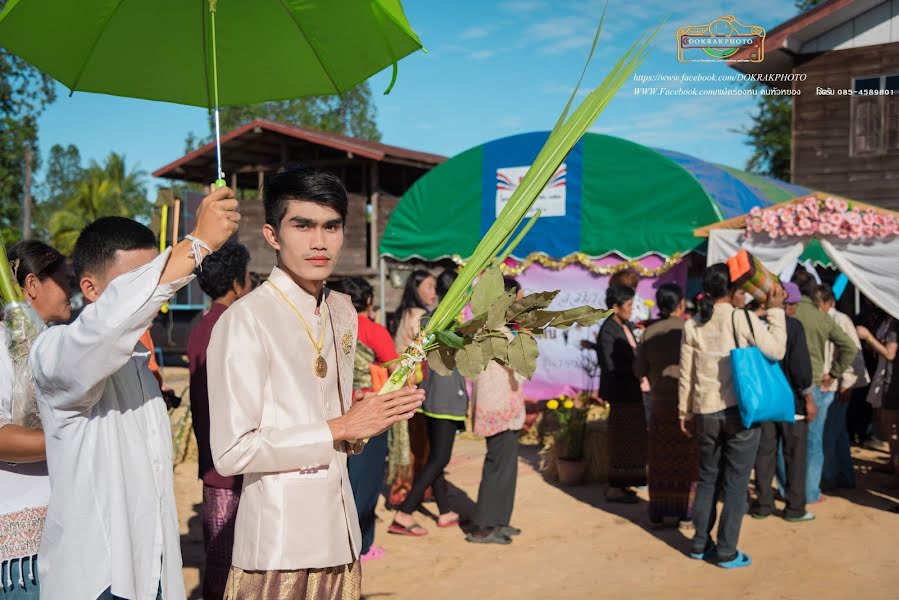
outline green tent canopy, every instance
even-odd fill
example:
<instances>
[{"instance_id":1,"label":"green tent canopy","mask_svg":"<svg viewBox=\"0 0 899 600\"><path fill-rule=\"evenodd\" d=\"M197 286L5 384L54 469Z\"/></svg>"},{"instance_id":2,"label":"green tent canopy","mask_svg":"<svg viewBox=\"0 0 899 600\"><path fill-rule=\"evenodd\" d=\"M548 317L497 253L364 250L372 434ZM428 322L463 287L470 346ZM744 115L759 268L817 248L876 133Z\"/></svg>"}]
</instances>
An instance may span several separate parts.
<instances>
[{"instance_id":1,"label":"green tent canopy","mask_svg":"<svg viewBox=\"0 0 899 600\"><path fill-rule=\"evenodd\" d=\"M703 242L693 236L694 229L745 214L755 206L766 207L812 192L801 186L711 163L676 152L651 148L612 136L589 133L576 145L537 202L544 214L514 253L518 259L539 252L558 259L579 252L595 258L615 253L626 259L635 259L651 253L669 256L694 250ZM381 255L400 261L415 258L434 260L455 256L469 256L545 142L549 132L534 132L498 139L467 150L431 170L406 192L391 216L380 244ZM830 261L819 247L809 249L807 256L826 265Z\"/></svg>"}]
</instances>

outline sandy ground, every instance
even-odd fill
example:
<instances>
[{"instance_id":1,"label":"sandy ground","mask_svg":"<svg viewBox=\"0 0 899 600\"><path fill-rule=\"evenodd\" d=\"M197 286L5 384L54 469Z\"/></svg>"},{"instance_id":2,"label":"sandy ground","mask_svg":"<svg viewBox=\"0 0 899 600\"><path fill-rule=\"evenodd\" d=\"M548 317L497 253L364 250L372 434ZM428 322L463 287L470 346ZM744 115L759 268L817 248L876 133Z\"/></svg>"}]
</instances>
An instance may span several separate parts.
<instances>
[{"instance_id":1,"label":"sandy ground","mask_svg":"<svg viewBox=\"0 0 899 600\"><path fill-rule=\"evenodd\" d=\"M814 509L819 518L811 523L789 524L776 517L761 521L745 518L740 546L755 560L751 568L730 572L686 558L687 540L677 529L654 530L648 526L645 501L629 507L603 502L603 485L562 488L544 480L536 470L536 449L522 445L519 460L519 479L513 523L525 531L511 546L476 546L465 542L462 531L437 529L425 514L418 517L431 533L426 538L416 539L389 535L385 532L392 514L380 507L376 543L388 550L386 558L364 564L363 575L365 598L415 599L500 598L726 598L791 599L795 598L876 599L899 598L899 516L886 511L896 499L881 489L885 481L882 475L868 472L873 463L885 460L883 452L857 451L860 485L856 491L830 497ZM175 469L184 561L184 578L190 598L200 598L199 584L202 561L201 524L197 515L201 494L194 463L183 463ZM484 442L460 439L447 473L453 489L453 500L461 514L469 514L476 498L484 449ZM433 503L424 507L435 511Z\"/></svg>"},{"instance_id":2,"label":"sandy ground","mask_svg":"<svg viewBox=\"0 0 899 600\"><path fill-rule=\"evenodd\" d=\"M511 546L483 546L466 543L461 529L437 529L424 513L418 520L431 531L426 538L398 537L385 533L393 514L380 507L376 543L388 550L385 558L363 565L363 590L368 599L492 599L647 598L836 599L898 599L899 590L899 515L887 511L899 501L899 492L886 490L886 476L870 471L873 465L886 462L886 452L853 448L859 489L830 497L812 508L818 520L794 525L775 517L762 521L745 518L739 547L754 558L752 567L730 572L685 557L689 539L676 529L656 529L649 527L645 492L639 505L617 505L604 502L602 484L564 488L547 481L537 471L537 448L520 445L518 486L513 524L525 531ZM185 585L191 600L201 599L200 580L203 561L202 526L198 513L202 496L193 449L187 450L186 461L175 468L175 485L181 527ZM447 473L455 509L465 516L473 513L485 447L483 441L459 437ZM166 369L166 381L181 393L187 385L185 369ZM184 407L172 416L175 423L184 412ZM425 504L425 510L437 510L434 504Z\"/></svg>"}]
</instances>

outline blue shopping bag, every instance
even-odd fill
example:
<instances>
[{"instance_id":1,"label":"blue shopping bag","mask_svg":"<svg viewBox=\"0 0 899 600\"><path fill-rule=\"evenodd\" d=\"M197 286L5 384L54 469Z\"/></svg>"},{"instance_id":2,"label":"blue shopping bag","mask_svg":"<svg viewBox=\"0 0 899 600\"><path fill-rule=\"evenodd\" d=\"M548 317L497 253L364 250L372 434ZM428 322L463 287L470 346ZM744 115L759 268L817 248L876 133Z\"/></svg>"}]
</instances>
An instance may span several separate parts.
<instances>
[{"instance_id":1,"label":"blue shopping bag","mask_svg":"<svg viewBox=\"0 0 899 600\"><path fill-rule=\"evenodd\" d=\"M785 376L778 362L768 359L758 347L752 346L743 348L739 346L730 352L732 371L742 423L747 428L762 422L795 422L795 402L794 393ZM748 312L744 311L754 339L754 330ZM734 320L734 340L738 339Z\"/></svg>"}]
</instances>

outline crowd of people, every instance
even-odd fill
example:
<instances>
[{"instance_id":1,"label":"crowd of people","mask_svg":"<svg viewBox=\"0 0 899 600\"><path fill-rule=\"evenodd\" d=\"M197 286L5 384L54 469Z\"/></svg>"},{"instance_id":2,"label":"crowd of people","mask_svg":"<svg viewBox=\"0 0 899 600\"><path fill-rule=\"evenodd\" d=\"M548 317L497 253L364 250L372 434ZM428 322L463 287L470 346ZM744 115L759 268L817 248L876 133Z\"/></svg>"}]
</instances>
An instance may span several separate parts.
<instances>
[{"instance_id":1,"label":"crowd of people","mask_svg":"<svg viewBox=\"0 0 899 600\"><path fill-rule=\"evenodd\" d=\"M421 368L402 390L376 396L454 278L454 273L411 272L391 331L378 323L373 311L374 289L361 277L329 282L342 248L348 196L337 177L311 169L293 169L271 177L264 192L265 239L277 253L277 264L264 282L253 282L246 247L230 241L240 219L233 191L219 188L203 199L192 234L162 253L148 227L122 217L101 218L81 231L71 261L41 241L17 242L7 255L41 331L24 358L8 356L7 330L0 328L0 580L4 599L184 599L179 531L174 497L170 427L161 379L147 332L163 304L195 277L212 303L192 329L188 343L191 407L203 487L204 599L359 598L362 562L385 556L374 540L377 502L384 491L393 514L387 532L415 539L430 534L418 516L429 497L436 502L435 527L463 529L468 543L508 545L522 531L512 525L518 463L518 433L526 424L522 377L494 362L473 382ZM610 404L608 502L637 503L637 488L648 485L650 522L662 526L667 518L694 531L690 556L733 569L752 564L738 544L743 517L769 518L780 496L786 521L805 522L815 518L806 506L825 500L822 492L855 486L850 444L875 434L890 441L889 471L899 482L899 382L892 379L899 325L882 311L860 324L837 311L833 291L802 270L762 301L748 304L724 265L711 265L702 276L702 292L691 315L681 288L669 283L656 290L657 320L635 312L637 274L627 270L612 276L606 298L612 313L585 348L597 352L601 373L600 397ZM795 420L745 427L739 416L729 353L750 345L780 364L795 397ZM476 510L467 524L451 506L445 473L457 434L470 421L474 434L487 440ZM29 403L39 409L41 428L24 426L17 412ZM78 288L87 306L72 320L70 288ZM505 291L522 296L520 284L506 277ZM753 468L756 494L748 496Z\"/></svg>"},{"instance_id":2,"label":"crowd of people","mask_svg":"<svg viewBox=\"0 0 899 600\"><path fill-rule=\"evenodd\" d=\"M895 407L899 397L899 382L892 380L892 365L896 359L897 321L876 307L856 322L837 310L833 290L800 267L789 282L775 287L764 301L753 300L732 282L727 265L718 264L707 267L693 311L688 311L682 288L673 284L660 285L657 294L658 319L636 327L631 316L636 280L611 282L606 301L613 314L603 325L596 343L583 344L596 350L601 368L600 396L612 405L609 420L609 486L606 498L611 502L638 503L635 487L641 487L648 474L649 519L656 526L671 518L693 534L690 556L730 569L751 565L751 558L738 547L741 524L747 513L759 520L775 514L775 499L784 500L783 518L790 522L811 522L816 516L806 507L826 500L823 493L856 486L850 443L878 435L890 442L890 463L883 468L898 482ZM769 360L778 362L795 398L793 422L761 422L747 428L741 418L730 356L733 349L754 346ZM865 407L873 408L875 418L864 419ZM647 403L648 423L644 423L643 403ZM749 486L754 471L754 495Z\"/></svg>"},{"instance_id":3,"label":"crowd of people","mask_svg":"<svg viewBox=\"0 0 899 600\"><path fill-rule=\"evenodd\" d=\"M81 231L71 261L41 241L14 244L7 255L40 331L25 358L9 356L5 327L0 327L0 571L4 599L184 598L167 405L149 330L162 305L195 277L212 304L192 327L187 345L192 423L198 447L199 477L203 484L204 598L359 598L362 562L383 555L374 542L375 507L386 483L395 513L389 532L418 538L429 533L414 517L428 495L438 502L437 528L459 527L461 517L450 509L445 472L456 436L473 406L475 431L487 439L488 449L476 515L466 537L470 542L507 544L521 531L510 526L517 472L517 431L523 426L525 410L520 377L498 365L492 366L471 390L458 371L446 377L420 369L413 385L375 398L400 354L417 338L421 324L453 282L454 272L411 274L393 335L373 318L373 288L362 278L345 278L325 287L342 249L348 198L341 182L327 173L297 168L270 178L265 192L265 239L277 251L278 263L264 282L252 281L247 248L229 240L239 225L233 191L219 188L202 201L192 233L160 254L154 234L141 223L121 217L100 218ZM18 408L30 405L40 414L41 427L22 425ZM83 297L86 306L73 320L70 297L73 286ZM521 293L518 284L509 278L506 291Z\"/></svg>"}]
</instances>

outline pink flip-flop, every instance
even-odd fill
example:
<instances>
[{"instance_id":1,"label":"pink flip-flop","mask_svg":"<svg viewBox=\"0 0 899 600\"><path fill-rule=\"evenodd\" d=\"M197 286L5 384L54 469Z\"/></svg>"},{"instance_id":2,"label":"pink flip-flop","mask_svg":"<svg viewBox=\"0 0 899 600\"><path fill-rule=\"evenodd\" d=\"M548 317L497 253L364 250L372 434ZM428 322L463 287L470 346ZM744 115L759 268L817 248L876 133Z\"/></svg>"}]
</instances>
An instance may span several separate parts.
<instances>
[{"instance_id":1,"label":"pink flip-flop","mask_svg":"<svg viewBox=\"0 0 899 600\"><path fill-rule=\"evenodd\" d=\"M385 556L386 552L383 548L376 546L371 546L368 552L360 556L360 560L363 562L367 562L373 560L377 560Z\"/></svg>"}]
</instances>

